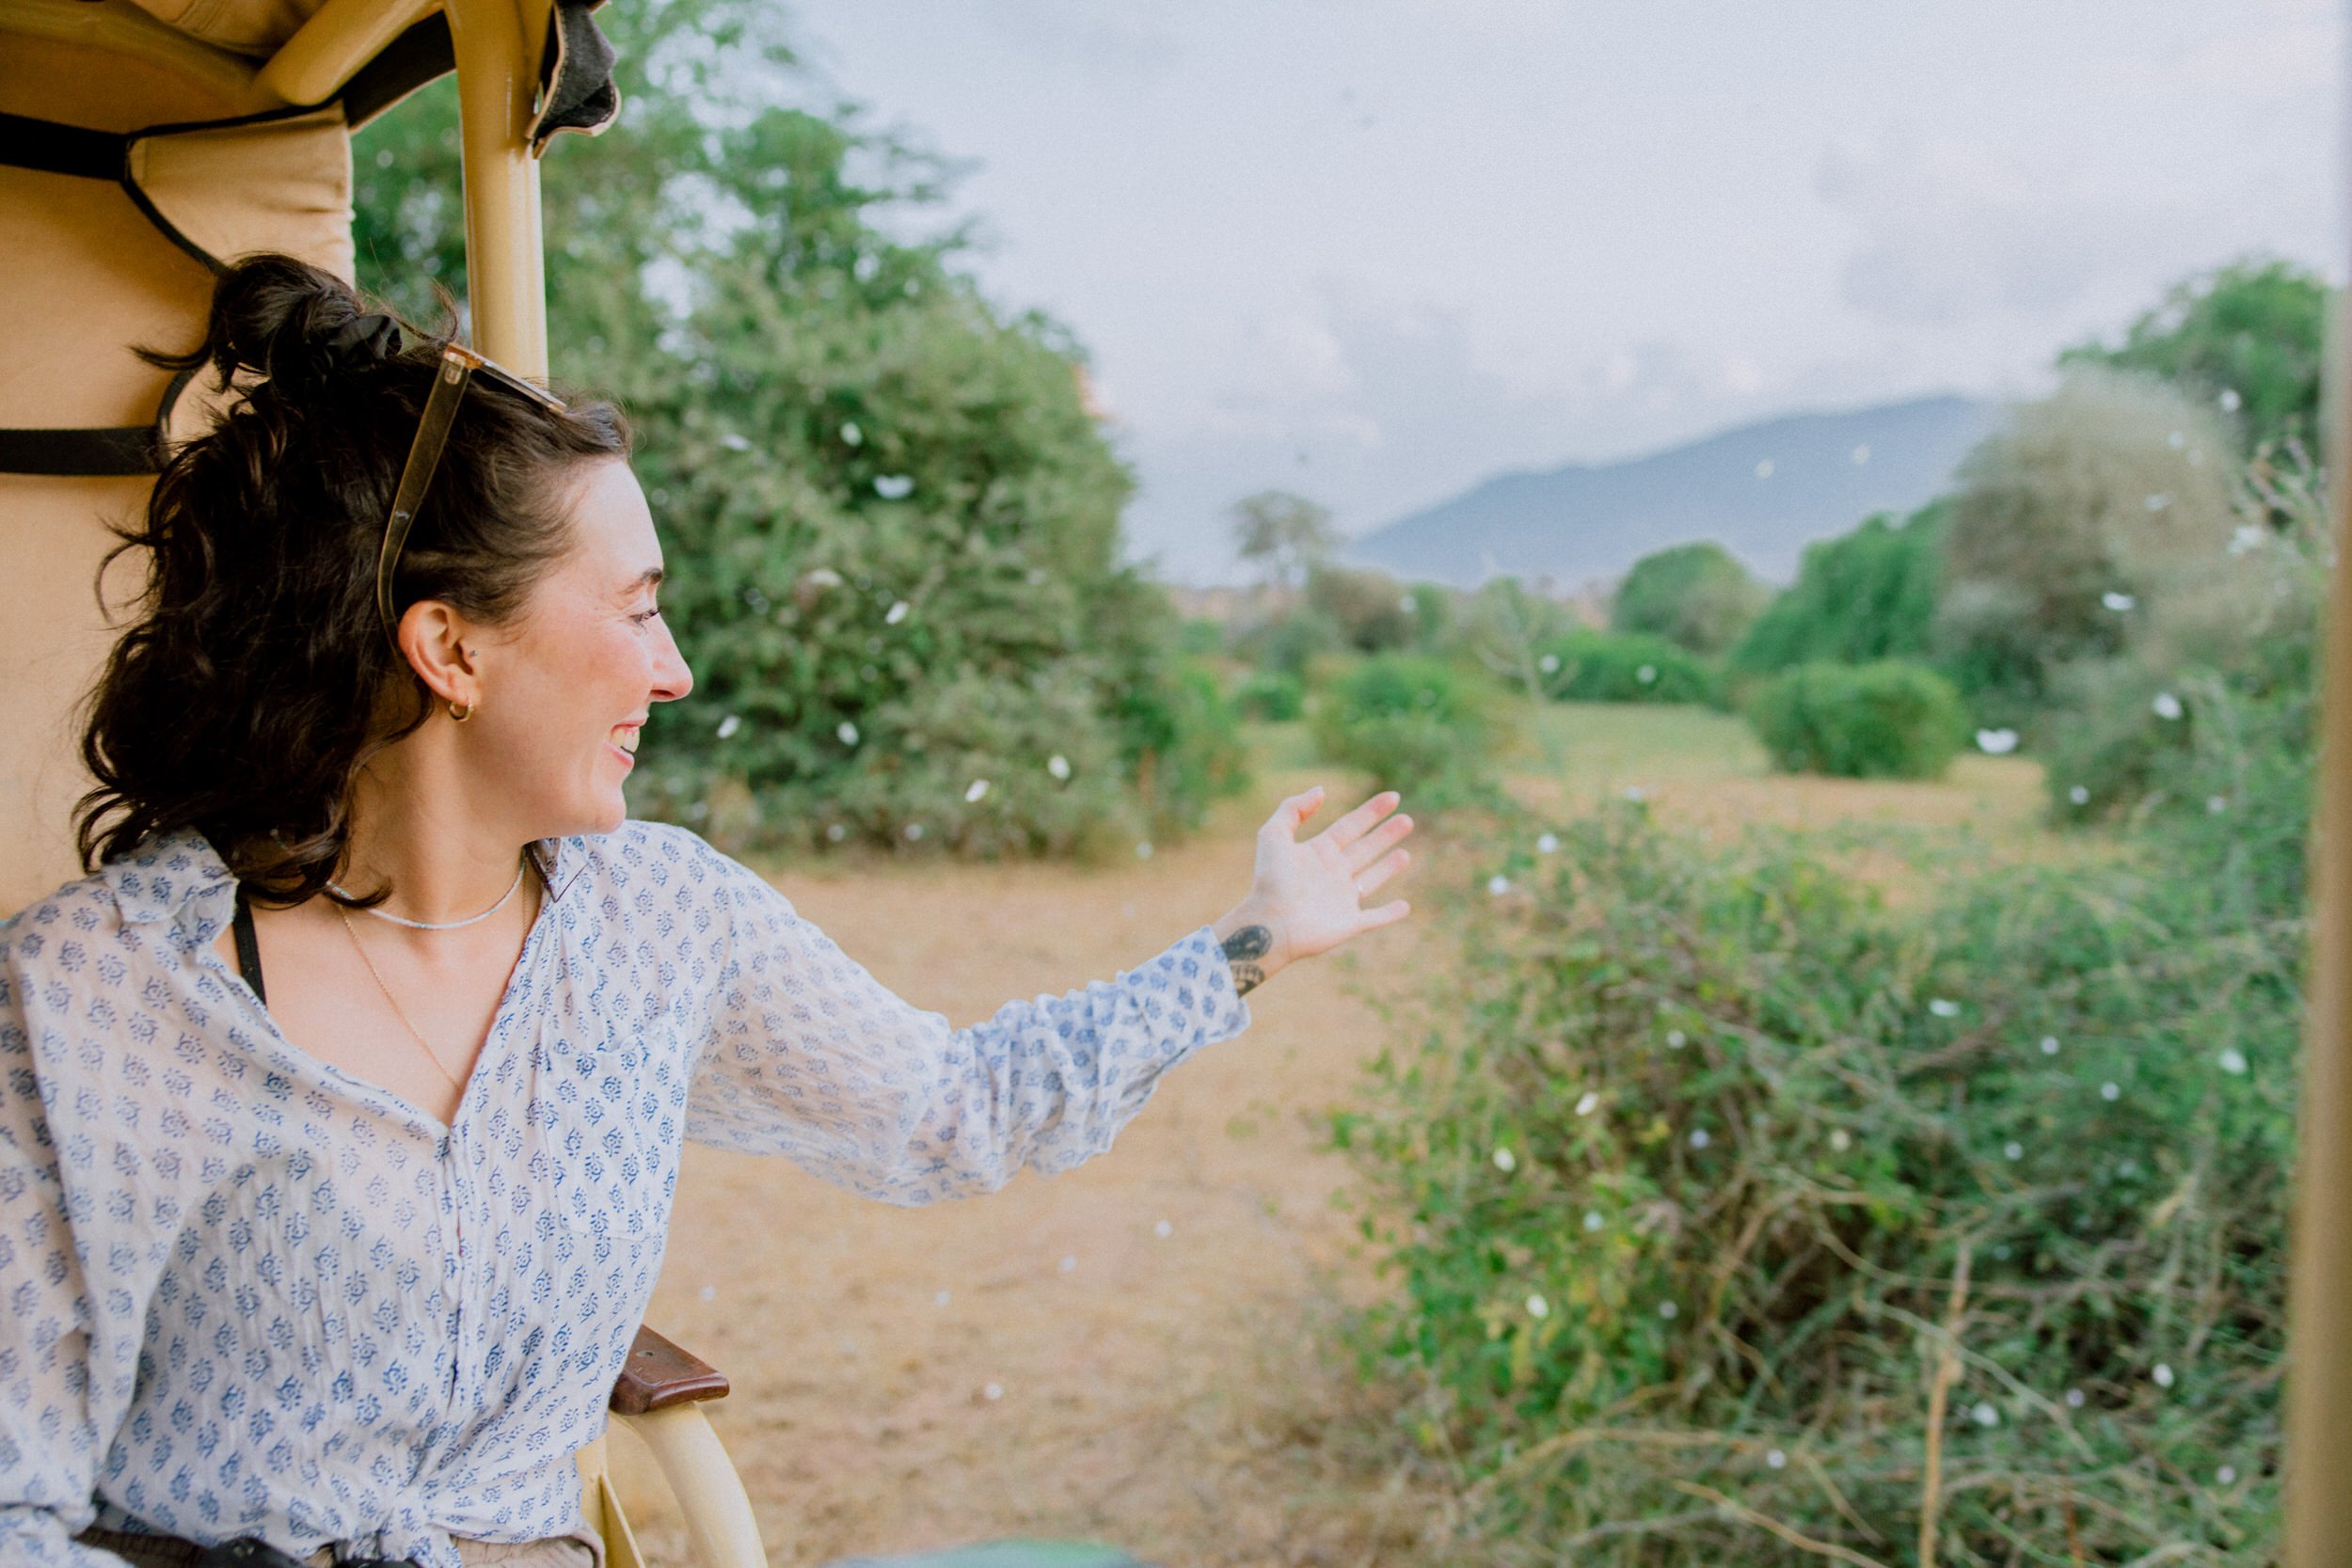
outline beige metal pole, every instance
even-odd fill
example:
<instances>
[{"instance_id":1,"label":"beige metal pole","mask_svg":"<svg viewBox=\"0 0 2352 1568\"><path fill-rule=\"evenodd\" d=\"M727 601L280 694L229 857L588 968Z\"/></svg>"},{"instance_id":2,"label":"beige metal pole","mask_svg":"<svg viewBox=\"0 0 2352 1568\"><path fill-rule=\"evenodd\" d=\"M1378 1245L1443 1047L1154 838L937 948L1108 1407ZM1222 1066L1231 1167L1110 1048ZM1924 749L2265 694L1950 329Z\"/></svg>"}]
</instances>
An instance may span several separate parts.
<instances>
[{"instance_id":1,"label":"beige metal pole","mask_svg":"<svg viewBox=\"0 0 2352 1568\"><path fill-rule=\"evenodd\" d=\"M460 108L471 339L478 349L518 372L543 378L548 371L544 266L537 166L526 140L535 94L543 32L530 27L525 16L535 15L542 29L547 9L525 0L450 0L446 7L456 57Z\"/></svg>"},{"instance_id":2,"label":"beige metal pole","mask_svg":"<svg viewBox=\"0 0 2352 1568\"><path fill-rule=\"evenodd\" d=\"M2352 1460L2352 582L2344 568L2347 540L2352 540L2352 490L2344 466L2352 445L2345 372L2352 359L2345 311L2339 305L2330 312L2323 415L2334 546L2320 675L2322 697L2314 825L2310 860L2312 928L2291 1262L2286 1448L2286 1562L2289 1568L2340 1568L2352 1563L2352 1491L2343 1474Z\"/></svg>"}]
</instances>

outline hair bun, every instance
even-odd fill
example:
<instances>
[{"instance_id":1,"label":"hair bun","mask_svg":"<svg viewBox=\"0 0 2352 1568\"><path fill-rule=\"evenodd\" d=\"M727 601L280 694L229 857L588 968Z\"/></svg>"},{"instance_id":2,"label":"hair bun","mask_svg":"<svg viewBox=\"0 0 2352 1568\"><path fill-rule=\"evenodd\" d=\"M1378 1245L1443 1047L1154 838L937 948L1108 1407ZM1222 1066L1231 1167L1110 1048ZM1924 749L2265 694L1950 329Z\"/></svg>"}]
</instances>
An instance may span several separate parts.
<instances>
[{"instance_id":1,"label":"hair bun","mask_svg":"<svg viewBox=\"0 0 2352 1568\"><path fill-rule=\"evenodd\" d=\"M305 393L339 373L398 355L403 342L398 325L388 316L363 313L354 287L331 272L288 256L264 254L233 264L217 281L211 308L206 356L225 384L239 369L260 373L281 389Z\"/></svg>"}]
</instances>

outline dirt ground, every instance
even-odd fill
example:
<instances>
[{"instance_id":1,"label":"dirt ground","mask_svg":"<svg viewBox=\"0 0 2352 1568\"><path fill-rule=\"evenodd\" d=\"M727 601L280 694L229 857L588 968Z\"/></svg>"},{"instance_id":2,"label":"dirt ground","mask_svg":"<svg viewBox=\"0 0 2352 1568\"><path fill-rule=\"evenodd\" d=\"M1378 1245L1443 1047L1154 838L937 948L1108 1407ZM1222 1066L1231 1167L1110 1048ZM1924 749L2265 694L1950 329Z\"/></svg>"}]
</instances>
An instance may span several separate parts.
<instances>
[{"instance_id":1,"label":"dirt ground","mask_svg":"<svg viewBox=\"0 0 2352 1568\"><path fill-rule=\"evenodd\" d=\"M1430 1505L1361 1446L1362 1397L1317 1353L1327 1314L1375 1289L1368 1264L1348 1255L1353 1221L1331 1202L1347 1175L1343 1160L1317 1151L1311 1112L1343 1102L1382 1032L1359 988L1368 974L1408 979L1425 933L1411 920L1281 974L1251 997L1252 1026L1172 1070L1110 1152L1058 1179L1025 1174L999 1194L912 1211L858 1199L779 1162L690 1149L652 1323L725 1370L738 1391L712 1411L757 1508L772 1562L792 1565L1016 1537L1102 1541L1168 1567L1398 1562ZM889 865L778 875L794 904L899 994L968 1024L1012 997L1066 990L1140 961L1227 909L1248 890L1254 828L1281 795L1311 781L1276 774L1192 842L1120 867ZM613 1444L624 1499L650 1551L683 1561L674 1512L659 1481L623 1437ZM1423 866L1393 885L1409 896Z\"/></svg>"},{"instance_id":2,"label":"dirt ground","mask_svg":"<svg viewBox=\"0 0 2352 1568\"><path fill-rule=\"evenodd\" d=\"M1443 949L1420 890L1467 874L1439 849L1393 887L1418 903L1412 919L1280 974L1252 997L1252 1027L1174 1069L1110 1152L1058 1179L1025 1175L997 1195L914 1211L860 1200L781 1163L690 1150L653 1324L723 1369L738 1391L713 1409L779 1567L1018 1537L1103 1541L1165 1568L1408 1565L1445 1497L1430 1471L1390 1439L1375 1402L1324 1349L1332 1314L1380 1289L1336 1197L1350 1181L1343 1159L1321 1151L1314 1113L1348 1102L1385 1034L1372 997L1399 994ZM1012 997L1064 990L1140 961L1230 906L1248 888L1254 829L1280 796L1329 775L1282 766L1194 841L1117 867L891 865L783 870L775 879L801 910L901 995L967 1024ZM1857 816L2021 826L2035 791L2030 768L1976 759L1947 785L1868 785L1739 777L1662 781L1661 809L1709 825L1745 818L1811 825ZM674 1510L649 1465L616 1440L617 1480L647 1547L667 1561L686 1560Z\"/></svg>"}]
</instances>

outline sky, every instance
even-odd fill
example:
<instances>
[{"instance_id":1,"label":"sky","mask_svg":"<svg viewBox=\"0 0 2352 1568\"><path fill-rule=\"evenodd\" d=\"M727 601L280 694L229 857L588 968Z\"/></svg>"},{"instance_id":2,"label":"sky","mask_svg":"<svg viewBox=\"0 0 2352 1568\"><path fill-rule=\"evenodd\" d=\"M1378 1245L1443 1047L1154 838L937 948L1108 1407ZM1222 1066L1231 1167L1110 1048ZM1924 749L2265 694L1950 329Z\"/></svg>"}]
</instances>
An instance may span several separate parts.
<instances>
[{"instance_id":1,"label":"sky","mask_svg":"<svg viewBox=\"0 0 2352 1568\"><path fill-rule=\"evenodd\" d=\"M2118 332L2176 279L2252 252L2344 275L2343 8L2335 0L1683 0L1573 4L1514 0L800 0L796 40L820 84L967 167L946 216L973 218L984 244L966 262L994 303L1056 317L1084 344L1111 436L1140 482L1126 521L1128 550L1175 582L1237 581L1230 508L1249 492L1280 486L1323 502L1355 536L1502 472L1634 455L1781 412L1846 408L1935 392L2033 396L2061 346Z\"/></svg>"}]
</instances>

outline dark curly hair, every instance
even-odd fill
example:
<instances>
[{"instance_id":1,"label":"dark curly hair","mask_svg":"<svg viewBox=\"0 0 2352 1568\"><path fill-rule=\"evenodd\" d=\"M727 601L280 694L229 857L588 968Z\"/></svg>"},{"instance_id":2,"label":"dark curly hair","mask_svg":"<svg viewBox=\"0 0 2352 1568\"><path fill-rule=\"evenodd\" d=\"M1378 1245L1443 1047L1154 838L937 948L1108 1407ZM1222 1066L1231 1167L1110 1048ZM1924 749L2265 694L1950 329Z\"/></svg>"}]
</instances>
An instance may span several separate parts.
<instances>
[{"instance_id":1,"label":"dark curly hair","mask_svg":"<svg viewBox=\"0 0 2352 1568\"><path fill-rule=\"evenodd\" d=\"M82 755L97 783L77 807L78 844L86 870L124 855L155 833L195 827L261 899L293 905L323 893L347 853L354 779L368 758L416 730L430 713L431 691L389 644L374 598L375 563L399 475L448 339L411 331L405 348L341 277L290 257L261 254L233 265L216 281L204 344L182 356L145 350L150 363L183 372L207 367L237 392L221 422L168 457L139 523L123 528L107 562L135 549L150 554L146 587L89 699ZM562 415L480 375L469 388L396 569L395 607L433 598L492 625L511 616L567 543L564 475L585 462L628 455L628 426L612 404L576 401Z\"/></svg>"}]
</instances>

